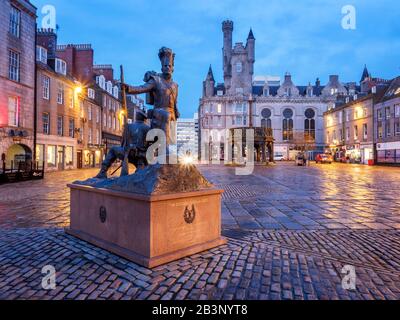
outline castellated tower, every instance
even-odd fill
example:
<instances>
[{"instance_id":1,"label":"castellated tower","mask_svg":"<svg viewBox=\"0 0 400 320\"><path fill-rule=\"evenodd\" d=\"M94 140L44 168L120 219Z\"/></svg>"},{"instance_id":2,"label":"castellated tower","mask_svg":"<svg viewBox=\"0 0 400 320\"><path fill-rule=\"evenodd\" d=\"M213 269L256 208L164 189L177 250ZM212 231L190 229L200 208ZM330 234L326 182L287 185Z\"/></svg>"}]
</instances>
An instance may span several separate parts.
<instances>
[{"instance_id":1,"label":"castellated tower","mask_svg":"<svg viewBox=\"0 0 400 320\"><path fill-rule=\"evenodd\" d=\"M252 30L250 30L245 47L241 42L235 44L235 45L232 49L232 44L233 22L228 20L222 23L223 37L223 60L224 82L227 94L232 95L239 94L250 95L252 92L252 83L254 71L255 55L255 39Z\"/></svg>"},{"instance_id":2,"label":"castellated tower","mask_svg":"<svg viewBox=\"0 0 400 320\"><path fill-rule=\"evenodd\" d=\"M233 22L229 20L227 20L222 23L223 39L223 67L224 77L225 89L229 89L231 81L232 73L231 57L232 55L232 44Z\"/></svg>"}]
</instances>

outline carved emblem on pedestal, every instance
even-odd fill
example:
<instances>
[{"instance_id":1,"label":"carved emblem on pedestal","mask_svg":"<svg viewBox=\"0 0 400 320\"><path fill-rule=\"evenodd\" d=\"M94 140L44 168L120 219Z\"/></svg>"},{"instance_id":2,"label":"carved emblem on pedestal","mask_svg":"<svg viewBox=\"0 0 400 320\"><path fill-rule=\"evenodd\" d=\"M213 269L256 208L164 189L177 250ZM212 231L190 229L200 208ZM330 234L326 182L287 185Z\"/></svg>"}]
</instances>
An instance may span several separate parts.
<instances>
[{"instance_id":1,"label":"carved emblem on pedestal","mask_svg":"<svg viewBox=\"0 0 400 320\"><path fill-rule=\"evenodd\" d=\"M194 222L196 215L196 213L194 205L192 205L192 209L190 211L189 206L186 206L184 213L184 218L186 223L188 224L192 224Z\"/></svg>"},{"instance_id":2,"label":"carved emblem on pedestal","mask_svg":"<svg viewBox=\"0 0 400 320\"><path fill-rule=\"evenodd\" d=\"M99 213L100 221L103 223L105 223L107 218L107 214L106 209L103 205L102 207L101 205Z\"/></svg>"}]
</instances>

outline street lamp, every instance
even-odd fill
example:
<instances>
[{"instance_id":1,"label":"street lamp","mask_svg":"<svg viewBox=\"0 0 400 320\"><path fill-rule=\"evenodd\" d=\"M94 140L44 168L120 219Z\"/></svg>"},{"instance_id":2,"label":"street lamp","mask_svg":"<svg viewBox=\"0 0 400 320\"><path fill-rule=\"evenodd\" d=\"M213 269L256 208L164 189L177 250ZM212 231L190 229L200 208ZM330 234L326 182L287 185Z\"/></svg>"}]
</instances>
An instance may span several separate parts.
<instances>
[{"instance_id":1,"label":"street lamp","mask_svg":"<svg viewBox=\"0 0 400 320\"><path fill-rule=\"evenodd\" d=\"M75 93L78 94L82 93L82 89L83 90L81 86L77 86L76 88L75 86Z\"/></svg>"}]
</instances>

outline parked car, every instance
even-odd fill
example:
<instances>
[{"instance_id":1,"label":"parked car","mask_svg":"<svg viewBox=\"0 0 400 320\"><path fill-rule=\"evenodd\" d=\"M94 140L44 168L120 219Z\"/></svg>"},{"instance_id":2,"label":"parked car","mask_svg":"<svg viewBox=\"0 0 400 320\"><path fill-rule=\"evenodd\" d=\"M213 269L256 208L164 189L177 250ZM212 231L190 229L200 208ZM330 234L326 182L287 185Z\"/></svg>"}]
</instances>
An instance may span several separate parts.
<instances>
[{"instance_id":1,"label":"parked car","mask_svg":"<svg viewBox=\"0 0 400 320\"><path fill-rule=\"evenodd\" d=\"M329 154L318 154L316 157L316 163L326 163L331 164L333 161L333 159L331 155Z\"/></svg>"},{"instance_id":2,"label":"parked car","mask_svg":"<svg viewBox=\"0 0 400 320\"><path fill-rule=\"evenodd\" d=\"M274 157L274 161L283 161L284 159L284 155L282 154L275 154Z\"/></svg>"}]
</instances>

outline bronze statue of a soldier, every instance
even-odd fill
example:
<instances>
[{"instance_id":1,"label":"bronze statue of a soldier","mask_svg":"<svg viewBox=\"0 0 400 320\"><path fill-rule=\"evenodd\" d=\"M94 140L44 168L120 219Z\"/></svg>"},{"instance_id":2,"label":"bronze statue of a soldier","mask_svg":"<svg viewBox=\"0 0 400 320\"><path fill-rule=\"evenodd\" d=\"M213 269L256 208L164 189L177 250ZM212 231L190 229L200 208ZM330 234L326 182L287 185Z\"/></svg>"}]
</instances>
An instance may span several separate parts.
<instances>
[{"instance_id":1,"label":"bronze statue of a soldier","mask_svg":"<svg viewBox=\"0 0 400 320\"><path fill-rule=\"evenodd\" d=\"M95 178L106 179L108 170L114 162L118 159L122 161L126 153L128 153L128 162L134 164L138 168L147 166L146 152L149 144L146 141L146 137L150 127L144 123L147 117L144 112L138 111L136 114L136 121L132 124L128 124L127 127L128 132L126 136L127 140L126 142L124 137L120 146L111 148L102 164L100 172Z\"/></svg>"},{"instance_id":2,"label":"bronze statue of a soldier","mask_svg":"<svg viewBox=\"0 0 400 320\"><path fill-rule=\"evenodd\" d=\"M128 151L128 161L137 167L139 166L147 166L146 151L149 145L146 141L146 135L150 129L160 129L164 131L166 137L167 149L167 155L169 152L169 145L175 144L175 132L174 130L176 121L180 116L177 107L178 89L178 85L173 81L172 76L174 69L174 61L175 55L171 49L163 47L159 50L159 57L162 67L162 73L159 74L153 71L146 73L144 79L145 84L140 86L130 86L124 83L121 84L122 90L129 94L147 94L147 103L155 107L148 111L147 117L152 120L150 128L144 123L145 115L139 113L135 123L128 126L127 136L129 141L123 141L121 147L113 147L107 155L105 160L103 161L101 170L96 177L102 179L107 178L107 172L111 165L118 159L123 160Z\"/></svg>"},{"instance_id":3,"label":"bronze statue of a soldier","mask_svg":"<svg viewBox=\"0 0 400 320\"><path fill-rule=\"evenodd\" d=\"M123 87L128 94L136 94L147 93L147 103L155 106L153 110L149 110L148 115L151 120L151 129L160 129L165 132L167 145L174 143L175 138L175 134L172 130L176 121L180 116L177 108L178 86L172 79L172 75L174 71L174 61L175 55L171 49L164 47L159 50L159 57L162 67L162 73L160 74L153 72L147 72L144 79L145 84L140 86L129 86L124 84Z\"/></svg>"}]
</instances>

